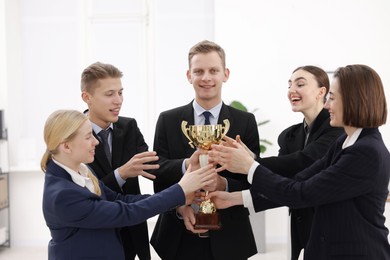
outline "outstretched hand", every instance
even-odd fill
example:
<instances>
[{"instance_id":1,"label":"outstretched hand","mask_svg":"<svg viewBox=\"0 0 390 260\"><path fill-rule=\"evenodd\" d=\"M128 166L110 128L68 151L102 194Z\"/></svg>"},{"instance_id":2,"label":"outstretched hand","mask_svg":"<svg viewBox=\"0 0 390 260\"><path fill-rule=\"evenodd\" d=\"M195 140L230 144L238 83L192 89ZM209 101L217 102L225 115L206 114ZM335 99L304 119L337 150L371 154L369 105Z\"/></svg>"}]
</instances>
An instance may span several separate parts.
<instances>
[{"instance_id":1,"label":"outstretched hand","mask_svg":"<svg viewBox=\"0 0 390 260\"><path fill-rule=\"evenodd\" d=\"M218 170L218 172L225 170L236 173L247 174L250 168L254 161L253 157L247 151L244 146L235 140L231 141L230 140L228 145L212 145L212 150L208 153L209 157L209 162L216 163L222 166Z\"/></svg>"},{"instance_id":2,"label":"outstretched hand","mask_svg":"<svg viewBox=\"0 0 390 260\"><path fill-rule=\"evenodd\" d=\"M192 154L190 158L186 159L185 162L186 169L188 169L188 168L191 163L192 169L193 171L198 169L200 168L199 155L206 153L207 153L207 151L199 149Z\"/></svg>"},{"instance_id":3,"label":"outstretched hand","mask_svg":"<svg viewBox=\"0 0 390 260\"><path fill-rule=\"evenodd\" d=\"M208 194L205 198L207 201L207 199L211 199L211 200L217 208L218 209L223 209L238 205L243 205L243 203L241 191L235 192L217 191Z\"/></svg>"},{"instance_id":4,"label":"outstretched hand","mask_svg":"<svg viewBox=\"0 0 390 260\"><path fill-rule=\"evenodd\" d=\"M154 151L147 151L145 152L139 153L133 156L130 160L120 167L118 169L119 174L122 179L125 180L128 178L136 177L138 176L142 176L150 179L154 179L157 177L145 171L147 170L151 170L158 169L160 165L156 164L149 164L149 163L157 161L159 159L156 152Z\"/></svg>"},{"instance_id":5,"label":"outstretched hand","mask_svg":"<svg viewBox=\"0 0 390 260\"><path fill-rule=\"evenodd\" d=\"M191 204L195 196L194 192L206 186L211 185L213 181L215 181L213 177L216 172L216 170L212 164L209 164L192 172L192 166L190 165L184 175L178 183L182 188L186 196L186 204Z\"/></svg>"},{"instance_id":6,"label":"outstretched hand","mask_svg":"<svg viewBox=\"0 0 390 260\"><path fill-rule=\"evenodd\" d=\"M243 147L252 158L255 159L257 158L256 154L251 151L245 144L242 140L241 141L240 135L236 135L236 139L231 138L227 136L224 136L223 139L224 142L222 144L223 146L235 148L234 143L235 141L239 143L239 144L243 146Z\"/></svg>"}]
</instances>

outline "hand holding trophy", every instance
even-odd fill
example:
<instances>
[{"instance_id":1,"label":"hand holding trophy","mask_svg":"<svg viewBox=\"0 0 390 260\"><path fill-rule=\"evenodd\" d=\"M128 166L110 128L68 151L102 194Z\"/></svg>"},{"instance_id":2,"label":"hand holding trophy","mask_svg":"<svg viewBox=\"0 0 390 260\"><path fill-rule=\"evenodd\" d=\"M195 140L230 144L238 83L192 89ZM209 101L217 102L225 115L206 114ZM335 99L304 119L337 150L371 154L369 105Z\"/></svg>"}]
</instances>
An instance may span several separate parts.
<instances>
[{"instance_id":1,"label":"hand holding trophy","mask_svg":"<svg viewBox=\"0 0 390 260\"><path fill-rule=\"evenodd\" d=\"M182 121L181 127L184 134L189 141L189 145L193 148L198 147L196 148L202 149L207 151L211 149L211 144L219 144L228 131L230 127L230 123L228 119L224 119L224 126L220 124L214 125L191 125L187 127L188 121ZM200 229L217 230L221 228L220 218L215 206L210 200L204 200L200 205L198 213L196 213L196 220L195 229ZM208 154L200 154L199 158L200 168L208 164ZM208 193L206 190L206 197Z\"/></svg>"}]
</instances>

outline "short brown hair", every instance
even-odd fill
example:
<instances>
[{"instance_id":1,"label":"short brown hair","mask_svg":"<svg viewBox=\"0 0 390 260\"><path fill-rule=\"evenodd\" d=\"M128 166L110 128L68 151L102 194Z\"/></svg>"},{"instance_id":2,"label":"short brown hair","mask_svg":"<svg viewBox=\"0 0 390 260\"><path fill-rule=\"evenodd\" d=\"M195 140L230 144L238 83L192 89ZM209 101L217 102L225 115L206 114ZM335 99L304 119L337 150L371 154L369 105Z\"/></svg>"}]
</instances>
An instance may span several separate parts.
<instances>
[{"instance_id":1,"label":"short brown hair","mask_svg":"<svg viewBox=\"0 0 390 260\"><path fill-rule=\"evenodd\" d=\"M387 115L387 105L382 82L377 72L368 66L357 64L338 68L334 74L334 78L339 80L339 92L340 92L343 104L343 123L348 126L363 128L369 128L378 127L386 123Z\"/></svg>"},{"instance_id":2,"label":"short brown hair","mask_svg":"<svg viewBox=\"0 0 390 260\"><path fill-rule=\"evenodd\" d=\"M194 55L199 54L199 53L206 54L215 51L220 57L222 61L223 68L225 68L226 64L225 52L223 48L217 44L213 42L206 40L205 40L198 43L191 48L188 55L189 69L191 66L191 61Z\"/></svg>"},{"instance_id":3,"label":"short brown hair","mask_svg":"<svg viewBox=\"0 0 390 260\"><path fill-rule=\"evenodd\" d=\"M97 62L92 64L85 69L84 70L81 75L81 91L85 91L89 93L93 92L93 87L96 82L100 79L113 78L120 78L124 75L123 74L119 69L112 65L99 62Z\"/></svg>"}]
</instances>

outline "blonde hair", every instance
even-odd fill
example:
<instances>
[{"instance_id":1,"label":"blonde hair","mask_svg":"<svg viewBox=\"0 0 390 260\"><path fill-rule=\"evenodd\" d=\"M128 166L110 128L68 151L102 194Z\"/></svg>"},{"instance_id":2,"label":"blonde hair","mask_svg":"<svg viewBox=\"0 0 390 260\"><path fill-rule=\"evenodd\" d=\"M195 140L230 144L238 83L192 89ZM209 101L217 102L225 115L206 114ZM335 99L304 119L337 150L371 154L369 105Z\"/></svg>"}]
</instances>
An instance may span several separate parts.
<instances>
[{"instance_id":1,"label":"blonde hair","mask_svg":"<svg viewBox=\"0 0 390 260\"><path fill-rule=\"evenodd\" d=\"M47 166L51 159L52 161L52 156L58 153L58 149L59 145L65 142L72 140L77 134L78 129L88 120L87 116L80 112L75 110L57 110L50 115L46 121L44 128L44 140L46 144L46 150L42 157L41 162L41 168L43 172L46 172ZM101 191L98 180L94 174L88 169L88 177L92 180L95 190L95 194L101 196Z\"/></svg>"}]
</instances>

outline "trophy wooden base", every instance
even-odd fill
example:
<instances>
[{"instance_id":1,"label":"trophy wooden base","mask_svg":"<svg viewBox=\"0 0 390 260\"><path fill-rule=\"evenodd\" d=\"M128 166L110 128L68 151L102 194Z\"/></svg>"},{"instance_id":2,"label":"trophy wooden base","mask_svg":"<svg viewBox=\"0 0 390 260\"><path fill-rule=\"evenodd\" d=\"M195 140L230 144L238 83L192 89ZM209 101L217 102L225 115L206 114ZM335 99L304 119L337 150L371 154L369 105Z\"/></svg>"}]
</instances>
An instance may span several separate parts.
<instances>
[{"instance_id":1,"label":"trophy wooden base","mask_svg":"<svg viewBox=\"0 0 390 260\"><path fill-rule=\"evenodd\" d=\"M194 227L194 229L202 229L213 230L217 230L221 229L222 225L221 224L220 217L218 213L219 212L211 213L206 213L198 212L196 215L196 223Z\"/></svg>"}]
</instances>

